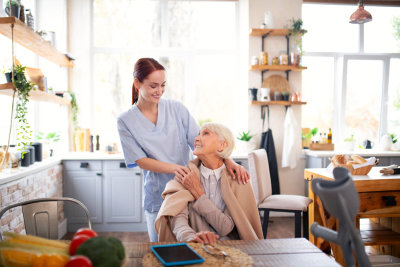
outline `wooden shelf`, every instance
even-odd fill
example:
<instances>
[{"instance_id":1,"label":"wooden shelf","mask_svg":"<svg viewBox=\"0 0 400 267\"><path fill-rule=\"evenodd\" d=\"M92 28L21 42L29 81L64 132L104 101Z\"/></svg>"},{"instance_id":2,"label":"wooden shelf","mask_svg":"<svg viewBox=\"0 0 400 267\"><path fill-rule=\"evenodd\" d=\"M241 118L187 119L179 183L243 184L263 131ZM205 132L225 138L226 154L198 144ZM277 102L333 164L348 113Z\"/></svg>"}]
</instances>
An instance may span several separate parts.
<instances>
[{"instance_id":1,"label":"wooden shelf","mask_svg":"<svg viewBox=\"0 0 400 267\"><path fill-rule=\"evenodd\" d=\"M385 245L389 245L400 244L400 233L395 232L377 223L375 223L370 220L366 219L362 219L360 222L360 232L362 240L366 246Z\"/></svg>"},{"instance_id":2,"label":"wooden shelf","mask_svg":"<svg viewBox=\"0 0 400 267\"><path fill-rule=\"evenodd\" d=\"M251 65L249 70L252 71L264 71L268 70L275 71L301 71L307 69L307 67L301 66L283 65Z\"/></svg>"},{"instance_id":3,"label":"wooden shelf","mask_svg":"<svg viewBox=\"0 0 400 267\"><path fill-rule=\"evenodd\" d=\"M70 61L67 56L63 54L53 47L49 42L45 40L26 25L22 22L14 17L0 17L0 33L11 39L11 25L14 25L14 40L21 45L32 51L36 54L47 59L48 60L61 66L68 67L73 67L73 62Z\"/></svg>"},{"instance_id":4,"label":"wooden shelf","mask_svg":"<svg viewBox=\"0 0 400 267\"><path fill-rule=\"evenodd\" d=\"M252 28L250 31L249 35L252 36L263 36L268 34L270 36L286 36L288 33L288 29L267 29Z\"/></svg>"},{"instance_id":5,"label":"wooden shelf","mask_svg":"<svg viewBox=\"0 0 400 267\"><path fill-rule=\"evenodd\" d=\"M33 91L31 91L30 94L29 99L37 101L47 102L56 103L62 105L71 105L70 101L67 100L61 97L52 94L37 90ZM13 96L14 88L12 83L7 83L5 84L0 84L0 94L2 95ZM17 98L17 93L16 96Z\"/></svg>"},{"instance_id":6,"label":"wooden shelf","mask_svg":"<svg viewBox=\"0 0 400 267\"><path fill-rule=\"evenodd\" d=\"M251 105L261 105L259 106L268 105L282 105L286 106L293 105L300 105L307 104L307 102L300 102L282 101L251 101Z\"/></svg>"}]
</instances>

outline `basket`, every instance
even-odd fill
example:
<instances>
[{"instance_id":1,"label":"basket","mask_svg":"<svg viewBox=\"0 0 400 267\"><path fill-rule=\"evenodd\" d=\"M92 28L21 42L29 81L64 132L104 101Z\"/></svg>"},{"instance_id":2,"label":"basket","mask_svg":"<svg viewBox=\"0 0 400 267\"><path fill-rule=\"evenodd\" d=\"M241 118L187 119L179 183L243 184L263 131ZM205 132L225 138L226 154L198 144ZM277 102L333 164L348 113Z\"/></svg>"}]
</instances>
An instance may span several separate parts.
<instances>
[{"instance_id":1,"label":"basket","mask_svg":"<svg viewBox=\"0 0 400 267\"><path fill-rule=\"evenodd\" d=\"M375 163L371 165L368 165L360 168L354 169L351 165L350 167L345 164L336 164L330 157L329 159L330 161L334 167L343 167L348 169L352 175L367 175L373 167L377 165L379 163L379 159L376 159Z\"/></svg>"}]
</instances>

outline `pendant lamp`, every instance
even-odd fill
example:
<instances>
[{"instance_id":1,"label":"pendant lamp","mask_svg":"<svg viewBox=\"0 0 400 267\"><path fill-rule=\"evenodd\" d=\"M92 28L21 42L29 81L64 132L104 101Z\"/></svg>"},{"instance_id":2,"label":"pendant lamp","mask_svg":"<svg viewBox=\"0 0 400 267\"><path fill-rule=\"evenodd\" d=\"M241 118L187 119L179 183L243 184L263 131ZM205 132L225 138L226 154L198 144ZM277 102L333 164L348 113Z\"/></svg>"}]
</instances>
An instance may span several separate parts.
<instances>
[{"instance_id":1,"label":"pendant lamp","mask_svg":"<svg viewBox=\"0 0 400 267\"><path fill-rule=\"evenodd\" d=\"M349 22L353 24L364 24L364 23L372 21L372 16L369 12L364 9L364 5L362 0L360 0L358 4L358 8L351 16Z\"/></svg>"}]
</instances>

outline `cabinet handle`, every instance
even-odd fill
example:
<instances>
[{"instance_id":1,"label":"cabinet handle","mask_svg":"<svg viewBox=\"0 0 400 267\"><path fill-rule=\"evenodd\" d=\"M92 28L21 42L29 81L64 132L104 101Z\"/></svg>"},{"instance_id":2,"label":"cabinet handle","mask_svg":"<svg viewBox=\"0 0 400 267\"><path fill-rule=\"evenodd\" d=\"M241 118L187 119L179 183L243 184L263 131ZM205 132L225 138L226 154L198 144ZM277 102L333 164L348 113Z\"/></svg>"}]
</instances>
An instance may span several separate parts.
<instances>
[{"instance_id":1,"label":"cabinet handle","mask_svg":"<svg viewBox=\"0 0 400 267\"><path fill-rule=\"evenodd\" d=\"M141 175L141 172L137 172L134 174L138 175Z\"/></svg>"},{"instance_id":2,"label":"cabinet handle","mask_svg":"<svg viewBox=\"0 0 400 267\"><path fill-rule=\"evenodd\" d=\"M89 164L88 162L81 162L80 164L80 168L88 168Z\"/></svg>"},{"instance_id":3,"label":"cabinet handle","mask_svg":"<svg viewBox=\"0 0 400 267\"><path fill-rule=\"evenodd\" d=\"M242 165L242 161L236 161L234 162L240 165Z\"/></svg>"},{"instance_id":4,"label":"cabinet handle","mask_svg":"<svg viewBox=\"0 0 400 267\"><path fill-rule=\"evenodd\" d=\"M101 172L97 172L96 175L98 176L102 176L102 173Z\"/></svg>"},{"instance_id":5,"label":"cabinet handle","mask_svg":"<svg viewBox=\"0 0 400 267\"><path fill-rule=\"evenodd\" d=\"M386 206L395 206L397 205L396 201L396 197L394 196L382 196L382 200L384 201Z\"/></svg>"},{"instance_id":6,"label":"cabinet handle","mask_svg":"<svg viewBox=\"0 0 400 267\"><path fill-rule=\"evenodd\" d=\"M118 167L122 168L126 168L126 163L124 162L120 162L120 166Z\"/></svg>"}]
</instances>

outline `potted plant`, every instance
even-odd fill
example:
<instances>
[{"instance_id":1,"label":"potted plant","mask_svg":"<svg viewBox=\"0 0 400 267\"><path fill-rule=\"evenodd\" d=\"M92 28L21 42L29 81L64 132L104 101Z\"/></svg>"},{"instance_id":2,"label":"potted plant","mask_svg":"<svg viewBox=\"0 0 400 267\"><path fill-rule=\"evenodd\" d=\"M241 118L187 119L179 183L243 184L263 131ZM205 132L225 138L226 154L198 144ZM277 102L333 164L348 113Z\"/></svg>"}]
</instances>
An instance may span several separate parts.
<instances>
[{"instance_id":1,"label":"potted plant","mask_svg":"<svg viewBox=\"0 0 400 267\"><path fill-rule=\"evenodd\" d=\"M60 134L57 132L50 132L45 135L43 132L38 132L36 135L36 139L39 141L43 141L43 143L49 147L49 153L50 151L49 157L53 156L54 148L55 143L59 141L60 139Z\"/></svg>"},{"instance_id":2,"label":"potted plant","mask_svg":"<svg viewBox=\"0 0 400 267\"><path fill-rule=\"evenodd\" d=\"M236 147L237 151L242 153L246 153L253 149L251 146L250 141L252 140L253 136L254 135L250 135L250 131L245 132L244 130L243 132L239 133L238 138L237 136Z\"/></svg>"},{"instance_id":3,"label":"potted plant","mask_svg":"<svg viewBox=\"0 0 400 267\"><path fill-rule=\"evenodd\" d=\"M282 95L282 100L285 101L289 101L289 97L290 93L288 91L284 91L280 94Z\"/></svg>"},{"instance_id":4,"label":"potted plant","mask_svg":"<svg viewBox=\"0 0 400 267\"><path fill-rule=\"evenodd\" d=\"M354 135L351 135L351 137L345 138L344 141L344 146L345 150L352 151L354 150L355 146L355 142Z\"/></svg>"},{"instance_id":5,"label":"potted plant","mask_svg":"<svg viewBox=\"0 0 400 267\"><path fill-rule=\"evenodd\" d=\"M25 73L25 66L15 65L14 72L14 85L17 91L18 97L16 109L16 113L15 118L17 122L17 137L18 149L22 151L21 155L22 157L26 153L25 151L31 144L32 131L31 131L29 123L26 118L26 115L28 111L27 106L28 101L29 103L29 93L33 88L34 84L26 80Z\"/></svg>"},{"instance_id":6,"label":"potted plant","mask_svg":"<svg viewBox=\"0 0 400 267\"><path fill-rule=\"evenodd\" d=\"M318 132L318 128L314 128L311 130L308 128L303 128L302 137L302 145L305 149L309 148L310 144L314 138L314 137Z\"/></svg>"},{"instance_id":7,"label":"potted plant","mask_svg":"<svg viewBox=\"0 0 400 267\"><path fill-rule=\"evenodd\" d=\"M293 65L298 66L300 63L301 56L303 55L302 44L302 38L305 33L307 33L307 30L303 29L302 28L303 22L300 18L296 20L293 17L290 22L291 23L289 27L288 28L288 32L287 37L291 36L293 41L292 50L291 48L292 51L290 55L290 64Z\"/></svg>"},{"instance_id":8,"label":"potted plant","mask_svg":"<svg viewBox=\"0 0 400 267\"><path fill-rule=\"evenodd\" d=\"M5 11L9 16L13 16L19 19L20 15L20 4L19 2L15 0L11 0L11 11L10 8L10 1L6 1L5 4Z\"/></svg>"}]
</instances>

